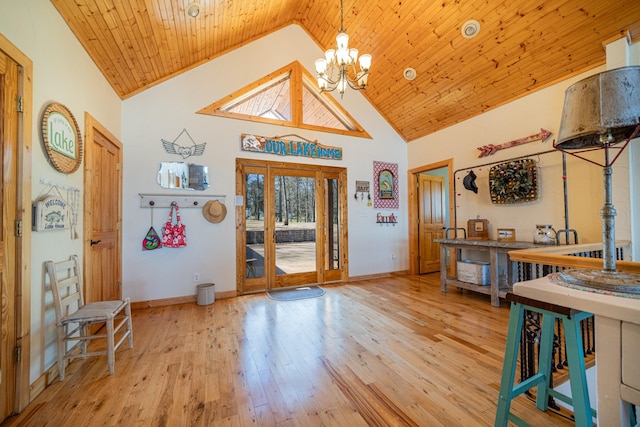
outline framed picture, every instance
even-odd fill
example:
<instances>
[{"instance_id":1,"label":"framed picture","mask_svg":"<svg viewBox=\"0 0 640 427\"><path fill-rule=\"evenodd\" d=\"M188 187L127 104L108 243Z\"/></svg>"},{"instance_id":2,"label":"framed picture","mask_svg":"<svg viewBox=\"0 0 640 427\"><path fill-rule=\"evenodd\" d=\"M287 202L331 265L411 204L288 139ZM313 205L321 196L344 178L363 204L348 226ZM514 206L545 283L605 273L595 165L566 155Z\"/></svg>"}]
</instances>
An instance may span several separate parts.
<instances>
[{"instance_id":1,"label":"framed picture","mask_svg":"<svg viewBox=\"0 0 640 427\"><path fill-rule=\"evenodd\" d=\"M387 169L381 171L378 177L379 199L393 199L395 186L393 173Z\"/></svg>"},{"instance_id":2,"label":"framed picture","mask_svg":"<svg viewBox=\"0 0 640 427\"><path fill-rule=\"evenodd\" d=\"M378 162L374 161L374 187L373 191L374 197L374 207L381 209L399 209L398 186L398 165L393 163Z\"/></svg>"},{"instance_id":3,"label":"framed picture","mask_svg":"<svg viewBox=\"0 0 640 427\"><path fill-rule=\"evenodd\" d=\"M499 241L508 242L515 242L516 240L516 236L515 229L509 228L498 228L497 230L498 236L497 240Z\"/></svg>"}]
</instances>

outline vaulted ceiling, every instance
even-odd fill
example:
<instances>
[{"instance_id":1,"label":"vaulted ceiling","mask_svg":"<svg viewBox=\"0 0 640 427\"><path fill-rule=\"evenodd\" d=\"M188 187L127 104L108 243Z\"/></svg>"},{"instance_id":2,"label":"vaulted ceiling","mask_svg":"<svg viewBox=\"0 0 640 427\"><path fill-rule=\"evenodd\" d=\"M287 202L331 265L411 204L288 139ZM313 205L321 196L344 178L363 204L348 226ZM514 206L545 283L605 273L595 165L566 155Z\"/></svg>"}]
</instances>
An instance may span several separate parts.
<instances>
[{"instance_id":1,"label":"vaulted ceiling","mask_svg":"<svg viewBox=\"0 0 640 427\"><path fill-rule=\"evenodd\" d=\"M462 121L568 77L606 63L603 43L627 33L634 40L640 38L640 0L344 0L344 26L350 37L350 45L373 56L369 85L363 94L407 142ZM333 46L340 25L339 0L199 0L201 13L194 19L184 13L191 0L51 0L55 6L119 96L124 99L156 84L290 24L299 24L323 50ZM480 23L480 33L474 38L464 38L460 32L465 22L473 19ZM402 76L406 67L415 68L418 76L410 82Z\"/></svg>"}]
</instances>

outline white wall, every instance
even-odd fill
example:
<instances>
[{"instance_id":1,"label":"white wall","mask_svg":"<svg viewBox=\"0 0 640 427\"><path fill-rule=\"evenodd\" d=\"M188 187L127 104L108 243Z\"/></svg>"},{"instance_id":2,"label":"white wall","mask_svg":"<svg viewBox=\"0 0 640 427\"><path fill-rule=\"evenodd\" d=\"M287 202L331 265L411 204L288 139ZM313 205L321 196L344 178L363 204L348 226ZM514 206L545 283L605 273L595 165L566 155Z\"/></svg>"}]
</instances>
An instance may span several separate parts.
<instances>
[{"instance_id":1,"label":"white wall","mask_svg":"<svg viewBox=\"0 0 640 427\"><path fill-rule=\"evenodd\" d=\"M40 183L40 179L63 186L82 188L83 182L82 167L74 173L67 175L56 171L49 163L41 137L41 115L47 104L54 101L66 105L75 116L82 133L84 133L84 112L88 112L118 137L120 130L120 101L53 6L49 0L24 0L20 1L5 1L0 4L0 32L33 61L33 126L32 197L34 201L50 188ZM45 288L43 266L44 260L63 260L73 253L82 256L82 212L78 216L79 225L79 239L73 240L69 231L32 232L31 281L31 348L30 377L32 381L39 377L55 361L55 317L50 290ZM66 198L67 194L63 189L62 193Z\"/></svg>"},{"instance_id":2,"label":"white wall","mask_svg":"<svg viewBox=\"0 0 640 427\"><path fill-rule=\"evenodd\" d=\"M566 88L580 79L605 70L602 66L526 96L461 123L442 130L410 143L408 149L408 168L412 168L454 157L454 168L458 171L455 178L456 194L457 227L467 227L467 220L479 217L490 221L491 238L496 238L497 228L515 228L517 240L532 241L536 224L552 224L556 230L565 228L562 168L562 157L559 151L537 157L539 196L537 200L523 204L505 205L492 204L489 191L489 163L506 161L512 158L553 149L551 142L557 138ZM602 242L602 222L600 213L603 203L602 168L567 155L567 172L569 219L569 228L578 230L579 243ZM614 167L614 205L618 211L616 222L616 235L618 239L631 239L630 226L629 154L625 151ZM477 147L491 144L497 145L539 132L541 127L554 133L546 143L538 141L502 150L491 156L480 158ZM477 174L478 195L463 188L462 181L470 167ZM589 157L602 162L602 152Z\"/></svg>"},{"instance_id":3,"label":"white wall","mask_svg":"<svg viewBox=\"0 0 640 427\"><path fill-rule=\"evenodd\" d=\"M348 91L341 102L350 114L373 136L373 140L286 128L277 126L196 114L202 108L296 60L309 70L322 52L300 27L292 25L125 100L122 109L122 136L124 145L123 256L123 293L134 301L140 301L194 295L196 291L193 274L199 273L201 281L216 283L216 292L235 290L235 211L234 206L236 158L260 158L266 160L329 165L348 168L348 195L355 194L355 180L370 180L373 189L373 161L398 162L399 172L400 209L393 212L399 217L399 224L393 227L376 225L375 216L378 211L349 197L349 272L351 276L389 272L407 269L407 193L405 176L407 153L406 144L379 115L359 92ZM174 140L184 128L197 143L208 143L202 157L190 157L187 161L209 166L211 186L203 194L226 194L227 218L219 224L208 223L202 216L200 209L181 209L182 220L186 225L188 244L187 248L142 251L141 242L150 225L150 208L140 208L139 193L155 193L178 194L175 190L163 190L155 181L160 161L182 161L181 157L165 153L160 139ZM343 147L343 161L317 160L300 157L284 157L240 151L240 137L242 133L271 136L295 133L325 145ZM154 209L154 227L159 231L166 218L168 209Z\"/></svg>"}]
</instances>

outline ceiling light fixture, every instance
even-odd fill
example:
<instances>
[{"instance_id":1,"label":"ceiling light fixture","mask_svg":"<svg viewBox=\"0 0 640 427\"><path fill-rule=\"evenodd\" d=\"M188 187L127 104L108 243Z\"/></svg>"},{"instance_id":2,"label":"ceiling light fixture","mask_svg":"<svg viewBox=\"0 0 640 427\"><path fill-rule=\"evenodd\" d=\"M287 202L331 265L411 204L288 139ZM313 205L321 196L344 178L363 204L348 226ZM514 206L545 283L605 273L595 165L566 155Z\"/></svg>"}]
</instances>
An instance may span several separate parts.
<instances>
[{"instance_id":1,"label":"ceiling light fixture","mask_svg":"<svg viewBox=\"0 0 640 427\"><path fill-rule=\"evenodd\" d=\"M475 37L479 33L480 29L480 23L476 20L469 20L464 23L461 29L461 32L462 36L469 39Z\"/></svg>"},{"instance_id":2,"label":"ceiling light fixture","mask_svg":"<svg viewBox=\"0 0 640 427\"><path fill-rule=\"evenodd\" d=\"M317 75L318 85L322 92L330 92L337 89L342 96L348 86L355 90L360 90L366 88L371 62L371 55L367 54L363 54L358 59L358 50L354 48L348 48L349 37L343 27L343 5L342 0L340 0L340 30L336 38L337 49L328 49L325 53L325 58L317 59L315 63ZM360 70L355 66L358 61Z\"/></svg>"},{"instance_id":3,"label":"ceiling light fixture","mask_svg":"<svg viewBox=\"0 0 640 427\"><path fill-rule=\"evenodd\" d=\"M188 4L186 10L187 17L188 16L194 18L198 16L200 12L200 4L196 2L191 2L193 3Z\"/></svg>"},{"instance_id":4,"label":"ceiling light fixture","mask_svg":"<svg viewBox=\"0 0 640 427\"><path fill-rule=\"evenodd\" d=\"M403 75L406 80L411 81L415 79L417 75L417 73L415 69L411 67L407 67L403 72Z\"/></svg>"}]
</instances>

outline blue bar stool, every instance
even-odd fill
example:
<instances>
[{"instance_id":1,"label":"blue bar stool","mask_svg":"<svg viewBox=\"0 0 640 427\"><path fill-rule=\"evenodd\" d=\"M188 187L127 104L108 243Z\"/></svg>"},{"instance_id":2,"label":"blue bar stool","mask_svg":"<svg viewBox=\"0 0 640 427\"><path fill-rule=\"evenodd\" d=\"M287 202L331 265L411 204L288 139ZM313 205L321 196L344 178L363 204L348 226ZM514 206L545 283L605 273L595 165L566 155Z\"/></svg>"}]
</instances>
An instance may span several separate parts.
<instances>
[{"instance_id":1,"label":"blue bar stool","mask_svg":"<svg viewBox=\"0 0 640 427\"><path fill-rule=\"evenodd\" d=\"M591 409L586 379L583 345L580 330L580 321L593 315L592 314L508 293L506 299L511 305L507 339L495 422L495 426L507 426L508 420L519 426L530 426L527 422L510 412L511 400L536 386L536 407L545 412L548 407L548 397L552 396L573 406L575 425L580 427L585 426L593 426L592 416L595 416L595 411ZM518 384L514 384L520 338L524 320L525 310L542 314L542 323L538 367L538 372L533 376ZM564 329L571 389L572 398L549 388L554 335L554 324L556 319L561 319Z\"/></svg>"}]
</instances>

